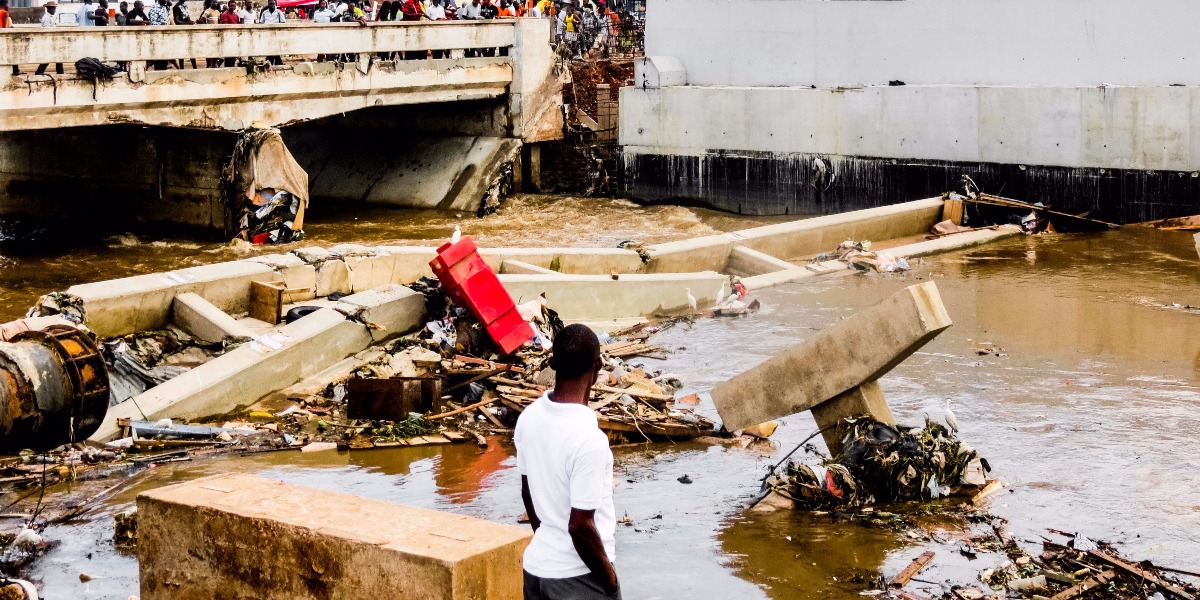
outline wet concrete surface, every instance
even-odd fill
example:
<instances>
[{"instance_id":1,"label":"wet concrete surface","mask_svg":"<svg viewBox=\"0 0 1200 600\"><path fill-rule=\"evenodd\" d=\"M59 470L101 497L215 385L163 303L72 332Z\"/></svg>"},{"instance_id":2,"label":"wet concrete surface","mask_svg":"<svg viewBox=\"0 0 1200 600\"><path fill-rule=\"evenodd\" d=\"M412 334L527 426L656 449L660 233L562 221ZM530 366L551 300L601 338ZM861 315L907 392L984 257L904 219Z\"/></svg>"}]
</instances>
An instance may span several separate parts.
<instances>
[{"instance_id":1,"label":"wet concrete surface","mask_svg":"<svg viewBox=\"0 0 1200 600\"><path fill-rule=\"evenodd\" d=\"M1200 571L1200 498L1194 488L1200 461L1190 443L1200 432L1193 410L1200 402L1200 308L1200 264L1189 234L1127 228L1113 233L1018 238L916 262L911 273L841 277L763 291L764 311L745 318L703 320L669 330L653 339L675 350L667 361L643 360L648 367L678 373L690 391L703 391L912 282L936 280L955 325L882 380L883 389L901 422L941 417L946 399L951 400L965 439L987 457L1008 488L992 499L992 511L1010 520L1009 530L1032 549L1047 526L1113 541L1129 556L1179 568ZM690 443L643 445L616 449L616 509L634 522L618 528L618 568L627 598L852 598L873 576L895 574L926 547L938 553L919 579L933 582L970 580L989 564L959 556L952 541L922 541L886 531L837 522L828 516L790 513L750 516L742 510L767 467L816 429L810 415L787 417L770 447L741 448ZM34 565L30 576L41 581L47 598L124 598L137 592L137 561L111 547L112 515L130 505L137 491L205 474L238 471L511 523L522 511L510 443L495 438L486 452L467 446L305 454L279 453L162 465L83 522L49 528L46 537L63 543ZM633 237L625 232L659 225L654 214L640 213L627 225L621 209L606 216L578 220L598 246ZM579 230L546 230L547 245L578 241ZM974 349L985 341L999 348L1000 355L979 356ZM950 540L961 523L933 523ZM938 584L917 583L915 589L938 594ZM428 226L433 239L451 220ZM699 408L716 417L707 396ZM676 479L686 473L694 483L685 486ZM81 571L98 578L80 583ZM157 258L143 270L161 269ZM380 222L380 232L400 231Z\"/></svg>"}]
</instances>

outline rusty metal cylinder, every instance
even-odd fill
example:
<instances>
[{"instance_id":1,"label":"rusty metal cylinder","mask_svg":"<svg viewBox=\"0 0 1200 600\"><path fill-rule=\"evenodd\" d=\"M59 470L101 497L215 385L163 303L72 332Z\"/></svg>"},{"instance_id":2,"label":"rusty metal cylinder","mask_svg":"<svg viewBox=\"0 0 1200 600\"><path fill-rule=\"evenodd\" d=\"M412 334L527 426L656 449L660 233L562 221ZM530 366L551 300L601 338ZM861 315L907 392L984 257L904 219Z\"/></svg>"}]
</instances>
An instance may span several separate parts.
<instances>
[{"instance_id":1,"label":"rusty metal cylinder","mask_svg":"<svg viewBox=\"0 0 1200 600\"><path fill-rule=\"evenodd\" d=\"M106 367L96 345L86 333L70 326L54 325L43 329L18 333L8 342L0 342L0 452L10 452L25 449L48 450L67 443L85 440L99 428L107 411L110 391Z\"/></svg>"}]
</instances>

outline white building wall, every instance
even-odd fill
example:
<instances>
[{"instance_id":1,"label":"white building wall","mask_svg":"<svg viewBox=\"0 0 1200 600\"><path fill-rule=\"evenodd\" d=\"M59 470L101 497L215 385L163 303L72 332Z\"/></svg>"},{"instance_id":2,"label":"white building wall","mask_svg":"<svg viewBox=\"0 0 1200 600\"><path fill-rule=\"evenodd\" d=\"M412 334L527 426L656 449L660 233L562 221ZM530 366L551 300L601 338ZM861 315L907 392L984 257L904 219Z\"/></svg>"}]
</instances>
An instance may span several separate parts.
<instances>
[{"instance_id":1,"label":"white building wall","mask_svg":"<svg viewBox=\"0 0 1200 600\"><path fill-rule=\"evenodd\" d=\"M910 84L1079 86L1084 85L1200 85L1200 3L1193 0L918 0L890 1L744 0L653 0L647 3L646 55L675 56L684 63L690 85L779 86L875 85L897 80Z\"/></svg>"},{"instance_id":2,"label":"white building wall","mask_svg":"<svg viewBox=\"0 0 1200 600\"><path fill-rule=\"evenodd\" d=\"M797 153L867 157L1124 169L1200 171L1200 87L1086 87L886 86L854 89L765 88L680 86L655 89L622 89L620 140L627 154L700 155L710 151Z\"/></svg>"}]
</instances>

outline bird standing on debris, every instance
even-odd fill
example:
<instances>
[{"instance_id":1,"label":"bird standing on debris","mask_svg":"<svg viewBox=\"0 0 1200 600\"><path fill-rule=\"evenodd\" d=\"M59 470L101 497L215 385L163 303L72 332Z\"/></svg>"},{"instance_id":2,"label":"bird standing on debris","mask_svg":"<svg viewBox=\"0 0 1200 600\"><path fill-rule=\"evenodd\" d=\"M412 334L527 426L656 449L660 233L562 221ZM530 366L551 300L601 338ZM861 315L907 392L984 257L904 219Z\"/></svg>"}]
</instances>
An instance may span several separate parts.
<instances>
[{"instance_id":1,"label":"bird standing on debris","mask_svg":"<svg viewBox=\"0 0 1200 600\"><path fill-rule=\"evenodd\" d=\"M461 230L459 226L455 224L455 227L451 237L451 243L458 243L461 238Z\"/></svg>"},{"instance_id":2,"label":"bird standing on debris","mask_svg":"<svg viewBox=\"0 0 1200 600\"><path fill-rule=\"evenodd\" d=\"M950 406L950 400L946 399L945 420L947 424L954 433L958 433L959 429L958 421Z\"/></svg>"},{"instance_id":3,"label":"bird standing on debris","mask_svg":"<svg viewBox=\"0 0 1200 600\"><path fill-rule=\"evenodd\" d=\"M716 297L716 303L713 307L720 307L726 297L726 283L723 281L720 289Z\"/></svg>"},{"instance_id":4,"label":"bird standing on debris","mask_svg":"<svg viewBox=\"0 0 1200 600\"><path fill-rule=\"evenodd\" d=\"M689 288L685 288L688 304L692 312L697 312L697 300L691 293Z\"/></svg>"}]
</instances>

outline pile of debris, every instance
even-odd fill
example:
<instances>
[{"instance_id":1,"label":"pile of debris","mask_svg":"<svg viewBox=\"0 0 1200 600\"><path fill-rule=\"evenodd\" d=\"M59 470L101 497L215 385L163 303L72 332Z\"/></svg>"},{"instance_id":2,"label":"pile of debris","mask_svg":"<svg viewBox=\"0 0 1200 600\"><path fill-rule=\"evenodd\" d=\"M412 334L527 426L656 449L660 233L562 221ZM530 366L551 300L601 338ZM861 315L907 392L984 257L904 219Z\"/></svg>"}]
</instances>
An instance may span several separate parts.
<instances>
[{"instance_id":1,"label":"pile of debris","mask_svg":"<svg viewBox=\"0 0 1200 600\"><path fill-rule=\"evenodd\" d=\"M889 425L868 417L846 419L847 433L839 456L826 458L818 464L788 463L782 473L771 474L765 482L767 488L803 508L860 507L873 504L944 498L964 488L977 490L988 484L986 476L991 469L986 460L944 425L927 419L924 428L910 428Z\"/></svg>"},{"instance_id":2,"label":"pile of debris","mask_svg":"<svg viewBox=\"0 0 1200 600\"><path fill-rule=\"evenodd\" d=\"M872 250L872 243L868 240L859 241L847 240L830 252L818 254L811 260L814 265L831 261L839 261L847 263L850 267L862 270L874 270L880 272L889 272L906 271L910 268L906 259L886 252Z\"/></svg>"}]
</instances>

